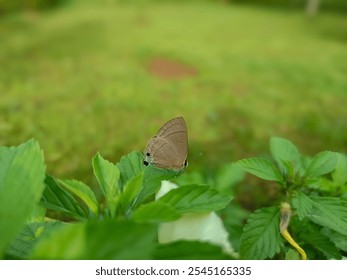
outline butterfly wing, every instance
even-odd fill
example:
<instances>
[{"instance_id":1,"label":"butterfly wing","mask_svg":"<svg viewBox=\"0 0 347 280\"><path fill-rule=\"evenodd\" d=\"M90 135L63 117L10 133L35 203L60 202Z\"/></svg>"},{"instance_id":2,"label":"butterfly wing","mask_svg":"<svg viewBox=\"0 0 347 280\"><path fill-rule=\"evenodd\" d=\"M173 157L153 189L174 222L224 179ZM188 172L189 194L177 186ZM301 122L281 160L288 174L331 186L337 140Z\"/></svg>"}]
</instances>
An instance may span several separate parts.
<instances>
[{"instance_id":1,"label":"butterfly wing","mask_svg":"<svg viewBox=\"0 0 347 280\"><path fill-rule=\"evenodd\" d=\"M186 123L182 117L178 117L164 124L155 137L151 138L148 143L146 149L146 154L148 153L149 162L155 164L158 168L176 169L180 169L185 166L186 161L188 153L188 140Z\"/></svg>"}]
</instances>

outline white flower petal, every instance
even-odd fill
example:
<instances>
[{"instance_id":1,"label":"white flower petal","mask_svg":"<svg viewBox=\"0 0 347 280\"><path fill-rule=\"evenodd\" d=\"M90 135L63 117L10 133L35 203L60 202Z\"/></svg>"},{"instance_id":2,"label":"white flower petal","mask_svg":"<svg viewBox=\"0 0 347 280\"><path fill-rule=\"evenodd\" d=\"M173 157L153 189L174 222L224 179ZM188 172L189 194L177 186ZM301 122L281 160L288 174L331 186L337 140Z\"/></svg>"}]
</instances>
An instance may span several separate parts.
<instances>
[{"instance_id":1,"label":"white flower petal","mask_svg":"<svg viewBox=\"0 0 347 280\"><path fill-rule=\"evenodd\" d=\"M222 247L224 252L229 254L234 257L238 257L234 251L228 239L228 233L225 229L221 218L214 212L208 212L206 213L189 213L185 214L179 219L175 221L167 223L163 223L159 226L158 233L158 237L159 243L167 243L179 240L190 240L205 241ZM178 186L168 181L162 181L162 185L160 191L156 194L156 199L158 199L172 189L177 188Z\"/></svg>"}]
</instances>

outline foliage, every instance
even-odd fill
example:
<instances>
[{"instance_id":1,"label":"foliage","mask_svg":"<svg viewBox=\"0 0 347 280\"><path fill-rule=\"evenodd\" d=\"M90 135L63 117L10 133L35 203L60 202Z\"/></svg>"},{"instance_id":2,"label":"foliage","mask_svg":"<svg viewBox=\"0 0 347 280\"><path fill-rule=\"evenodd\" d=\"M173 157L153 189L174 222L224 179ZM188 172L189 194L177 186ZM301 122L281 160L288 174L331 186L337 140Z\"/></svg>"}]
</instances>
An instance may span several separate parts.
<instances>
[{"instance_id":1,"label":"foliage","mask_svg":"<svg viewBox=\"0 0 347 280\"><path fill-rule=\"evenodd\" d=\"M333 236L341 236L337 240L341 240L342 236L347 239L347 202L343 197L346 191L346 182L340 168L345 168L344 155L328 151L321 152L310 159L301 155L294 144L284 138L272 137L270 143L272 160L268 159L255 158L239 160L236 164L241 167L247 172L265 180L277 182L282 187L283 194L281 199L289 204L296 213L287 212L290 222L289 229L303 248L307 250L309 256L317 258L331 258L340 259L345 250L344 244L333 242ZM273 258L275 254L284 253L288 258L292 258L293 254L284 244L280 237L279 219L283 219L280 214L280 207L271 207L261 208L250 215L241 238L240 252L242 258L255 259ZM328 191L324 186L328 184L332 186ZM331 240L325 233L331 233ZM336 179L340 184L336 186ZM304 221L299 227L300 221Z\"/></svg>"},{"instance_id":2,"label":"foliage","mask_svg":"<svg viewBox=\"0 0 347 280\"><path fill-rule=\"evenodd\" d=\"M181 258L213 258L222 259L231 257L224 254L220 247L205 242L185 241L162 245L157 243L157 229L160 222L166 222L179 219L182 214L193 212L207 212L222 209L230 202L232 196L219 193L216 189L206 185L190 184L171 191L154 202L153 194L160 188L162 180L173 178L180 174L176 171L159 169L154 166L144 167L142 153L133 152L124 157L116 164L109 162L98 153L92 160L93 169L103 196L99 201L91 188L79 180L61 180L45 174L43 156L36 141L30 141L20 146L8 148L4 147L0 149L1 168L0 185L0 200L6 202L1 204L0 213L1 228L9 229L1 232L1 256L11 259L145 259L156 258L160 259ZM74 223L61 222L57 220L41 220L42 212L34 210L40 205L45 207L51 215L58 217L63 221L74 221ZM194 253L187 254L187 248L195 249Z\"/></svg>"},{"instance_id":3,"label":"foliage","mask_svg":"<svg viewBox=\"0 0 347 280\"><path fill-rule=\"evenodd\" d=\"M283 207L276 205L260 208L250 215L242 211L232 202L233 186L227 186L228 173L233 174L232 185L243 179L243 170L267 181L275 181L283 190L282 201L286 202L294 212L286 210L287 228L311 259L341 259L346 252L347 222L347 202L343 197L346 193L347 179L343 170L346 166L346 156L325 150L310 158L302 156L295 145L286 139L272 137L270 143L272 159L262 158L243 159L226 166L211 183L222 182L220 189L202 183L198 175L179 179L180 173L173 170L159 169L152 165L144 167L142 152L132 152L122 157L118 163L114 164L105 159L98 153L92 160L94 174L99 184L101 198L89 186L79 180L61 180L45 174L44 157L37 141L31 140L17 147L0 147L0 226L7 229L1 231L0 254L4 259L231 259L218 245L198 240L174 240L164 244L158 243L158 228L163 223L173 222L190 213L207 213L217 211L223 218L231 243L239 252L241 259L298 259L298 255L282 237ZM180 186L155 199L154 194L159 190L162 180L176 180ZM58 218L48 220L49 216Z\"/></svg>"}]
</instances>

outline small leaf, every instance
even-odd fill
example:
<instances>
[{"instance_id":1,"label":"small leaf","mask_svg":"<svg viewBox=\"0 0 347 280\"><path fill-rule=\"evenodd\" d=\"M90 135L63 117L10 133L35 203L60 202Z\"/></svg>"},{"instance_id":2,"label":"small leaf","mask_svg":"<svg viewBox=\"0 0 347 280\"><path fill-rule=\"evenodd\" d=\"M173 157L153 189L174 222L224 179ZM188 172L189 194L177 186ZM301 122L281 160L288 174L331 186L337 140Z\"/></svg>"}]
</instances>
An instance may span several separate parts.
<instances>
[{"instance_id":1,"label":"small leaf","mask_svg":"<svg viewBox=\"0 0 347 280\"><path fill-rule=\"evenodd\" d=\"M256 210L253 214L251 214L244 229L244 232L241 238L240 254L243 259L261 259L272 258L275 254L279 252L281 247L283 246L283 241L280 235L279 227L280 213L279 209L276 207L269 207Z\"/></svg>"},{"instance_id":2,"label":"small leaf","mask_svg":"<svg viewBox=\"0 0 347 280\"><path fill-rule=\"evenodd\" d=\"M158 245L154 253L154 259L159 260L226 260L231 257L223 253L221 247L206 242L194 241L178 241L170 243Z\"/></svg>"},{"instance_id":3,"label":"small leaf","mask_svg":"<svg viewBox=\"0 0 347 280\"><path fill-rule=\"evenodd\" d=\"M127 181L128 181L132 178L138 175L143 171L145 167L143 163L143 154L139 152L132 152L127 155L122 157L118 163L117 162L116 166L120 172L119 186L122 191Z\"/></svg>"},{"instance_id":4,"label":"small leaf","mask_svg":"<svg viewBox=\"0 0 347 280\"><path fill-rule=\"evenodd\" d=\"M120 173L117 167L112 163L102 158L102 157L99 153L93 158L92 163L95 177L96 177L98 181L102 191L107 201L109 201L113 199L117 194L118 190L118 183L120 175Z\"/></svg>"},{"instance_id":5,"label":"small leaf","mask_svg":"<svg viewBox=\"0 0 347 280\"><path fill-rule=\"evenodd\" d=\"M136 198L139 194L142 188L143 182L143 173L140 173L140 174L133 177L128 181L124 187L124 190L122 194L121 193L120 203L122 207L123 212L127 214L128 211L133 205Z\"/></svg>"},{"instance_id":6,"label":"small leaf","mask_svg":"<svg viewBox=\"0 0 347 280\"><path fill-rule=\"evenodd\" d=\"M169 204L181 213L191 212L214 211L219 210L223 208L231 201L232 197L227 195L220 194L217 190L205 185L194 185L186 185L172 190L163 196L157 201L160 201Z\"/></svg>"},{"instance_id":7,"label":"small leaf","mask_svg":"<svg viewBox=\"0 0 347 280\"><path fill-rule=\"evenodd\" d=\"M98 215L98 203L94 193L93 192L90 187L85 184L82 182L75 180L58 180L62 187L63 187L67 190L75 195L85 203L92 213L96 216Z\"/></svg>"},{"instance_id":8,"label":"small leaf","mask_svg":"<svg viewBox=\"0 0 347 280\"><path fill-rule=\"evenodd\" d=\"M311 161L306 171L305 176L308 177L318 177L328 173L332 171L335 167L337 163L337 158L336 153L328 151L325 151L318 153Z\"/></svg>"},{"instance_id":9,"label":"small leaf","mask_svg":"<svg viewBox=\"0 0 347 280\"><path fill-rule=\"evenodd\" d=\"M287 168L288 163L289 164L298 170L301 167L300 156L299 152L297 148L293 143L288 140L282 138L276 137L272 137L270 141L270 147L271 153L273 157L280 167L282 169Z\"/></svg>"},{"instance_id":10,"label":"small leaf","mask_svg":"<svg viewBox=\"0 0 347 280\"><path fill-rule=\"evenodd\" d=\"M247 158L249 159L245 159L237 161L236 164L242 167L245 171L250 173L260 178L265 180L276 181L282 184L283 180L282 176L274 164L270 160L263 158Z\"/></svg>"},{"instance_id":11,"label":"small leaf","mask_svg":"<svg viewBox=\"0 0 347 280\"><path fill-rule=\"evenodd\" d=\"M297 196L293 198L293 205L296 210L300 220L301 220L307 216L310 213L313 206L313 203L311 199L303 193L301 192L297 192L296 195Z\"/></svg>"},{"instance_id":12,"label":"small leaf","mask_svg":"<svg viewBox=\"0 0 347 280\"><path fill-rule=\"evenodd\" d=\"M0 229L1 233L0 244L0 258L1 258L7 245L19 232L25 222L32 214L41 198L44 188L45 166L43 153L37 141L31 140L17 147L2 147L0 150Z\"/></svg>"},{"instance_id":13,"label":"small leaf","mask_svg":"<svg viewBox=\"0 0 347 280\"><path fill-rule=\"evenodd\" d=\"M314 209L309 217L314 223L327 227L344 235L347 235L347 207L346 202L338 198L328 197L310 197L313 202Z\"/></svg>"},{"instance_id":14,"label":"small leaf","mask_svg":"<svg viewBox=\"0 0 347 280\"><path fill-rule=\"evenodd\" d=\"M52 210L61 212L65 214L70 217L77 219L83 219L87 217L87 215L84 211L82 207L81 207L73 196L73 195L68 192L60 186L59 186L54 177L50 176L51 175L46 175L45 183L46 185L43 195L41 199L41 205L47 208Z\"/></svg>"},{"instance_id":15,"label":"small leaf","mask_svg":"<svg viewBox=\"0 0 347 280\"><path fill-rule=\"evenodd\" d=\"M161 169L157 168L151 165L146 167L144 175L143 183L143 187L140 194L139 195L136 202L138 204L145 200L147 197L155 193L160 189L161 183L164 180L168 180L173 178L179 175L180 173L174 170Z\"/></svg>"},{"instance_id":16,"label":"small leaf","mask_svg":"<svg viewBox=\"0 0 347 280\"><path fill-rule=\"evenodd\" d=\"M142 205L134 212L132 219L138 222L165 222L172 221L178 219L181 215L177 210L168 204L164 203L160 201L157 201Z\"/></svg>"}]
</instances>

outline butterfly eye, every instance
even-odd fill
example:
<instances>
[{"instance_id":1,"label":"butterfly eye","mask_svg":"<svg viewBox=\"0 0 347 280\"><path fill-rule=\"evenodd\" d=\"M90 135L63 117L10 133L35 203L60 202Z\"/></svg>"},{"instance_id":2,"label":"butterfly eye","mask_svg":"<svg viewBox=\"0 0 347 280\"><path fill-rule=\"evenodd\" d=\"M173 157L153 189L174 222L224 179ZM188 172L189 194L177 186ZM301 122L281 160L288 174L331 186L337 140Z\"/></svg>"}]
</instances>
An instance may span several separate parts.
<instances>
[{"instance_id":1,"label":"butterfly eye","mask_svg":"<svg viewBox=\"0 0 347 280\"><path fill-rule=\"evenodd\" d=\"M146 161L143 161L143 163L146 167L147 166L150 164Z\"/></svg>"},{"instance_id":2,"label":"butterfly eye","mask_svg":"<svg viewBox=\"0 0 347 280\"><path fill-rule=\"evenodd\" d=\"M149 158L150 154L149 151L148 153L147 151L146 156L148 156Z\"/></svg>"}]
</instances>

